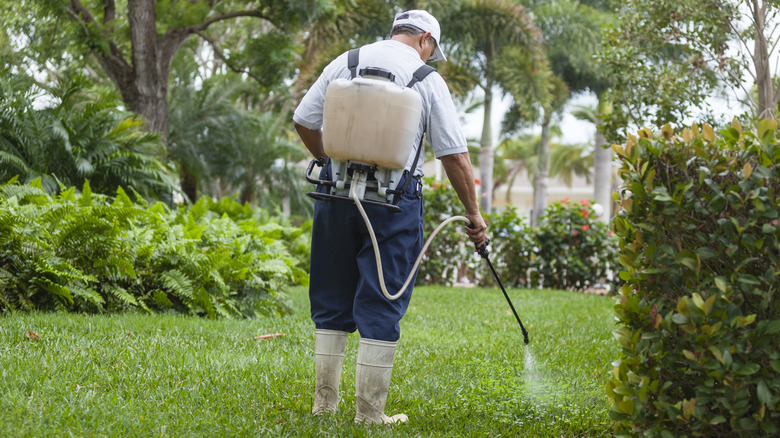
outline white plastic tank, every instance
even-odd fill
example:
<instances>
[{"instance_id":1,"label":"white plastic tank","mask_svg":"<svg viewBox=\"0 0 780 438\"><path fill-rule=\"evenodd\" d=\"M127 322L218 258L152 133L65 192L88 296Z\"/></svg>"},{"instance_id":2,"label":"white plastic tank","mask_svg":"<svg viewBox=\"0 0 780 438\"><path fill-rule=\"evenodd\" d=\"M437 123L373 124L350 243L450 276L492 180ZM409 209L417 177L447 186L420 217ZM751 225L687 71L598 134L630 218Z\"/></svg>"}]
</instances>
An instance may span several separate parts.
<instances>
[{"instance_id":1,"label":"white plastic tank","mask_svg":"<svg viewBox=\"0 0 780 438\"><path fill-rule=\"evenodd\" d=\"M323 112L323 145L326 154L335 160L346 161L356 161L393 169L400 169L405 167L417 134L422 111L421 99L417 92L385 80L359 77L352 80L342 79L333 80L327 88Z\"/></svg>"}]
</instances>

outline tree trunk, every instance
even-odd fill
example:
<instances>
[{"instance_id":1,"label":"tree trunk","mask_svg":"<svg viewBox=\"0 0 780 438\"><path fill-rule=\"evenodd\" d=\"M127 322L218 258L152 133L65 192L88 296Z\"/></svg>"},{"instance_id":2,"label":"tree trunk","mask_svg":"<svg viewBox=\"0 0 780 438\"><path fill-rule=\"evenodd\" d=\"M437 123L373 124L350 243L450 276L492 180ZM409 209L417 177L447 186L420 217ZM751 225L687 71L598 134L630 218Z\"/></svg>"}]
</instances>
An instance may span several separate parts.
<instances>
[{"instance_id":1,"label":"tree trunk","mask_svg":"<svg viewBox=\"0 0 780 438\"><path fill-rule=\"evenodd\" d=\"M243 205L248 203L249 204L253 203L252 202L253 196L253 188L251 185L247 185L241 190L239 199L241 204Z\"/></svg>"},{"instance_id":2,"label":"tree trunk","mask_svg":"<svg viewBox=\"0 0 780 438\"><path fill-rule=\"evenodd\" d=\"M537 226L540 218L546 206L547 201L548 181L549 168L550 128L552 114L552 110L545 110L542 126L542 130L538 154L538 158L532 211L531 218L531 226Z\"/></svg>"},{"instance_id":3,"label":"tree trunk","mask_svg":"<svg viewBox=\"0 0 780 438\"><path fill-rule=\"evenodd\" d=\"M756 72L756 76L758 93L758 118L774 118L774 95L771 70L769 64L770 60L769 58L768 43L764 33L766 24L767 6L766 1L762 1L760 7L758 0L752 0L755 25L755 35L753 61Z\"/></svg>"},{"instance_id":4,"label":"tree trunk","mask_svg":"<svg viewBox=\"0 0 780 438\"><path fill-rule=\"evenodd\" d=\"M186 169L182 168L180 171L181 191L185 194L189 201L193 203L197 201L198 197L197 184L196 180L194 179Z\"/></svg>"},{"instance_id":5,"label":"tree trunk","mask_svg":"<svg viewBox=\"0 0 780 438\"><path fill-rule=\"evenodd\" d=\"M611 199L613 174L612 165L612 148L606 147L607 143L603 133L598 129L603 123L602 117L609 111L609 103L605 101L603 97L599 95L598 112L598 116L596 119L596 125L597 129L594 140L594 201L602 206L604 210L602 219L608 220L611 216L612 197Z\"/></svg>"},{"instance_id":6,"label":"tree trunk","mask_svg":"<svg viewBox=\"0 0 780 438\"><path fill-rule=\"evenodd\" d=\"M480 183L480 207L484 213L490 213L492 208L492 191L494 159L492 133L492 101L493 95L492 90L493 82L489 75L490 74L486 74L486 82L484 104L483 128L480 143L479 164L481 185Z\"/></svg>"}]
</instances>

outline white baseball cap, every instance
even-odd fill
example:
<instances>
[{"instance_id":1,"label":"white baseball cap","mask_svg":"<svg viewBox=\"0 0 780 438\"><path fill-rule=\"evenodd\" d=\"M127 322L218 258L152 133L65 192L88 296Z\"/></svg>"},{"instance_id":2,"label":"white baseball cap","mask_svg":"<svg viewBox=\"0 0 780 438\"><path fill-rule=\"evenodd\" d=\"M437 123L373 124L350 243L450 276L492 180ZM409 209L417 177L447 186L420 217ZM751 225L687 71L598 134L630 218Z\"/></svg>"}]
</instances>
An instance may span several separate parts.
<instances>
[{"instance_id":1,"label":"white baseball cap","mask_svg":"<svg viewBox=\"0 0 780 438\"><path fill-rule=\"evenodd\" d=\"M434 52L428 60L430 62L442 60L446 61L446 57L441 49L440 40L441 33L440 26L436 18L428 12L424 10L409 10L396 14L393 24L393 28L399 25L411 25L425 32L429 32L435 41L436 45Z\"/></svg>"}]
</instances>

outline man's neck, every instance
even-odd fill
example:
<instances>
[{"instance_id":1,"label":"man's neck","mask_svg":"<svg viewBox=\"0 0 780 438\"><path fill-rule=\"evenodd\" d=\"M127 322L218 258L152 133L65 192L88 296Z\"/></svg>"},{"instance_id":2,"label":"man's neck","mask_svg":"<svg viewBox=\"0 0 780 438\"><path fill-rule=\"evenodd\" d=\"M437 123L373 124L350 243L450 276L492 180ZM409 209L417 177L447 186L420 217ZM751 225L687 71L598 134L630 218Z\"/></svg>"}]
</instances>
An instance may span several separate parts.
<instances>
[{"instance_id":1,"label":"man's neck","mask_svg":"<svg viewBox=\"0 0 780 438\"><path fill-rule=\"evenodd\" d=\"M397 41L407 45L414 49L422 60L422 48L417 41L420 41L416 38L406 34L398 34L391 36L391 40Z\"/></svg>"}]
</instances>

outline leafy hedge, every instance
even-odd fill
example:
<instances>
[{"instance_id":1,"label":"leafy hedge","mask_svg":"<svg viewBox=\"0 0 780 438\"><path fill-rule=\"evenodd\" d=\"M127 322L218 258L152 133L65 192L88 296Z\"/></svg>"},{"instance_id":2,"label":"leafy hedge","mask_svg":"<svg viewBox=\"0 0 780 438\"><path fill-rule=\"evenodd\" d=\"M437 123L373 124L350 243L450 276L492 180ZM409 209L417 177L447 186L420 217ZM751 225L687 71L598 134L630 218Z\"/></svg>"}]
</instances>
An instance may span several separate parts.
<instances>
[{"instance_id":1,"label":"leafy hedge","mask_svg":"<svg viewBox=\"0 0 780 438\"><path fill-rule=\"evenodd\" d=\"M566 201L552 203L546 210L539 227L533 228L527 225L527 220L517 214L513 208L486 216L489 227L491 261L504 284L511 287L570 289L584 290L606 279L616 266L617 243L605 223L594 220L594 211L587 201L574 202ZM423 260L418 276L418 282L452 284L456 279L457 272L475 279L481 286L494 285L494 280L481 258L472 256L475 250L458 226L447 226L438 234ZM452 188L432 180L425 180L425 237L444 220L453 215L462 214L457 196Z\"/></svg>"},{"instance_id":2,"label":"leafy hedge","mask_svg":"<svg viewBox=\"0 0 780 438\"><path fill-rule=\"evenodd\" d=\"M453 222L438 233L424 256L419 268L417 277L416 284L439 284L452 285L463 272L461 268L474 251L473 245L467 244L468 240L462 230L464 224L460 222ZM430 178L424 178L423 185L424 195L424 235L426 239L439 224L450 217L463 214L462 207L454 190L446 184Z\"/></svg>"},{"instance_id":3,"label":"leafy hedge","mask_svg":"<svg viewBox=\"0 0 780 438\"><path fill-rule=\"evenodd\" d=\"M504 285L515 287L585 290L605 281L616 266L617 244L605 223L594 220L595 214L589 202L583 200L578 203L566 200L554 202L547 207L538 227L531 228L523 217L517 215L514 208L487 216L492 249L491 259ZM481 285L493 285L492 275L484 275L485 267L478 264L472 264L474 270L482 274L477 277Z\"/></svg>"},{"instance_id":4,"label":"leafy hedge","mask_svg":"<svg viewBox=\"0 0 780 438\"><path fill-rule=\"evenodd\" d=\"M115 198L92 192L88 182L78 194L73 187L54 197L44 192L39 179L28 185L20 185L15 180L0 186L0 311L31 309L97 312L136 309L152 312L174 311L206 316L250 316L288 311L283 292L287 285L308 283L307 273L298 266L300 260L308 260L308 244L301 229L283 226L228 198L215 202L205 196L189 208L172 211L162 204L133 203L120 187Z\"/></svg>"},{"instance_id":5,"label":"leafy hedge","mask_svg":"<svg viewBox=\"0 0 780 438\"><path fill-rule=\"evenodd\" d=\"M622 162L622 208L613 226L619 237L622 287L616 310L620 326L615 334L623 348L621 358L614 363L614 379L605 389L614 402L612 412L618 434L671 437L694 436L767 436L780 434L780 349L777 342L780 329L780 304L777 299L780 269L780 230L777 223L780 210L780 146L775 136L776 121L761 121L755 129L745 129L736 121L717 136L709 125L688 127L677 134L667 125L657 137L647 128L639 132L639 138L630 135L625 146L613 146Z\"/></svg>"},{"instance_id":6,"label":"leafy hedge","mask_svg":"<svg viewBox=\"0 0 780 438\"><path fill-rule=\"evenodd\" d=\"M571 201L555 202L546 208L545 213L540 219L540 225L533 233L536 251L533 266L537 272L532 277L533 283L546 288L583 290L593 286L605 279L617 266L617 241L612 235L606 223L594 220L595 214L589 202L582 200L579 204Z\"/></svg>"}]
</instances>

